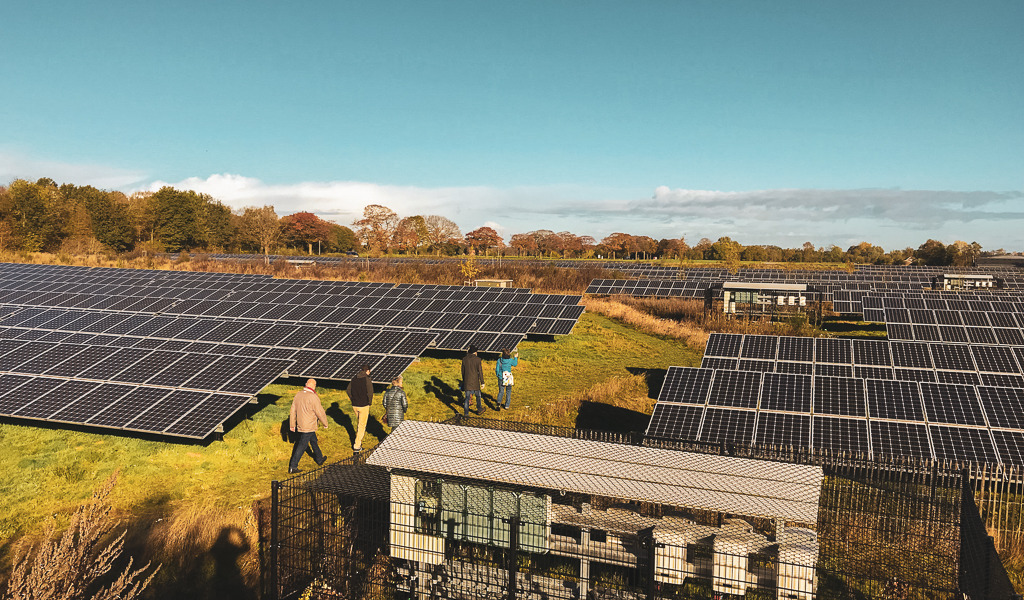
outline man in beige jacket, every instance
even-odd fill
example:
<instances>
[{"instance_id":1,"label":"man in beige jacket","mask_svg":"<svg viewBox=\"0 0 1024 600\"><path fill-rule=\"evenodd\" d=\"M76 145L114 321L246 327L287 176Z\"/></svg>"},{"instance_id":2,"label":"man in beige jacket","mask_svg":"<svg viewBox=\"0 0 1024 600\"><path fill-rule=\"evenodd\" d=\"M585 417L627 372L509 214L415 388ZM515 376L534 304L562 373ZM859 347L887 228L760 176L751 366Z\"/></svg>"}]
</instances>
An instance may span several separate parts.
<instances>
[{"instance_id":1,"label":"man in beige jacket","mask_svg":"<svg viewBox=\"0 0 1024 600\"><path fill-rule=\"evenodd\" d=\"M309 379L303 389L296 393L291 406L289 420L289 426L291 431L298 434L293 450L289 466L289 473L299 473L298 463L308 446L317 465L322 465L326 460L319 447L316 433L319 421L326 430L328 426L328 421L320 398L316 392L316 379Z\"/></svg>"}]
</instances>

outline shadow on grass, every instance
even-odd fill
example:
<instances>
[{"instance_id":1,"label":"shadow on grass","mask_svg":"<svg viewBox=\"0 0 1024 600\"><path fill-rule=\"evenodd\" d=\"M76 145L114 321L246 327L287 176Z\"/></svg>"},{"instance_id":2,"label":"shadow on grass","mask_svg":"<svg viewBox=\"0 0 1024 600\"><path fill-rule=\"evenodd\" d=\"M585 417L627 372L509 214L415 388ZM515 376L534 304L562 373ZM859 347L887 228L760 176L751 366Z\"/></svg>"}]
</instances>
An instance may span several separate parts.
<instances>
[{"instance_id":1,"label":"shadow on grass","mask_svg":"<svg viewBox=\"0 0 1024 600\"><path fill-rule=\"evenodd\" d=\"M461 390L455 388L437 376L433 376L424 383L424 393L433 395L455 413L461 413L463 406L463 394Z\"/></svg>"},{"instance_id":2,"label":"shadow on grass","mask_svg":"<svg viewBox=\"0 0 1024 600\"><path fill-rule=\"evenodd\" d=\"M628 433L646 430L651 415L637 411L598 402L584 401L580 406L575 424L576 429L590 429L623 433Z\"/></svg>"},{"instance_id":3,"label":"shadow on grass","mask_svg":"<svg viewBox=\"0 0 1024 600\"><path fill-rule=\"evenodd\" d=\"M659 395L667 373L667 369L650 369L634 367L628 367L627 371L633 375L644 376L648 392L648 397L652 399L657 399Z\"/></svg>"},{"instance_id":4,"label":"shadow on grass","mask_svg":"<svg viewBox=\"0 0 1024 600\"><path fill-rule=\"evenodd\" d=\"M351 415L343 410L338 402L333 402L325 411L328 418L334 421L345 429L351 442L354 442L356 431Z\"/></svg>"}]
</instances>

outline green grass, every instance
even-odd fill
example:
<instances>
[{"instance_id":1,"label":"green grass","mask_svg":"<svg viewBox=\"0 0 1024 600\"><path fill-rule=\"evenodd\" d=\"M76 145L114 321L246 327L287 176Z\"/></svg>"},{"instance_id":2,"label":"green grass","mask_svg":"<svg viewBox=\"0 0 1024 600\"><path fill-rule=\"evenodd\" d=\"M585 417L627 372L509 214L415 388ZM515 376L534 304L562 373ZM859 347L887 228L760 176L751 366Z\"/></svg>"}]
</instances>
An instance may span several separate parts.
<instances>
[{"instance_id":1,"label":"green grass","mask_svg":"<svg viewBox=\"0 0 1024 600\"><path fill-rule=\"evenodd\" d=\"M0 424L0 503L0 559L8 566L14 539L38 533L47 519L55 518L61 526L76 506L89 498L93 489L117 469L121 478L110 498L117 514L130 529L133 523L149 523L173 514L209 511L236 515L238 524L244 521L254 501L268 497L272 479L285 479L291 445L282 439L282 424L287 418L291 399L301 384L300 380L285 380L263 389L257 406L246 407L252 419L237 419L222 437L202 444L144 439L132 435L9 423ZM673 365L699 366L701 352L676 340L647 335L598 315L584 313L572 335L548 341L522 342L511 411L487 415L529 421L536 407L575 394L612 379L656 372ZM405 386L410 402L408 418L426 420L450 418L461 405L457 392L461 357L455 353L437 353L424 357L407 369ZM332 426L318 434L320 446L331 460L351 454L352 411L342 384L327 382L320 389ZM379 422L382 412L378 388L364 445L373 446L386 431ZM497 392L493 357L483 356L488 398ZM307 469L314 465L308 455L300 465ZM568 421L553 425L574 426L571 414Z\"/></svg>"}]
</instances>

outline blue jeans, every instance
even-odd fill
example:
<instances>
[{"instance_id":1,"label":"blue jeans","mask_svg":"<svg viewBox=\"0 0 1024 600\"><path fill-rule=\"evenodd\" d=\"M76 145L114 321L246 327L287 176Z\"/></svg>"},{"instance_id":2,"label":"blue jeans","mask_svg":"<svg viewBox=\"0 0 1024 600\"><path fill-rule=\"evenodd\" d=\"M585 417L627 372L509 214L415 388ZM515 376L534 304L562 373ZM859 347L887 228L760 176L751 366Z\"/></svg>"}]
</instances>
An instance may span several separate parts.
<instances>
[{"instance_id":1,"label":"blue jeans","mask_svg":"<svg viewBox=\"0 0 1024 600\"><path fill-rule=\"evenodd\" d=\"M503 406L506 409L510 408L512 385L501 385L499 378L498 391L496 401L499 406L502 406L502 401L503 393L505 400Z\"/></svg>"},{"instance_id":2,"label":"blue jeans","mask_svg":"<svg viewBox=\"0 0 1024 600\"><path fill-rule=\"evenodd\" d=\"M315 430L314 432L306 432L298 433L298 437L294 445L289 467L292 470L297 469L299 461L306 451L308 447L312 456L317 463L323 462L324 457L319 447Z\"/></svg>"},{"instance_id":3,"label":"blue jeans","mask_svg":"<svg viewBox=\"0 0 1024 600\"><path fill-rule=\"evenodd\" d=\"M470 398L475 395L477 400L477 414L482 413L482 395L480 390L465 390L464 411L464 417L469 415Z\"/></svg>"}]
</instances>

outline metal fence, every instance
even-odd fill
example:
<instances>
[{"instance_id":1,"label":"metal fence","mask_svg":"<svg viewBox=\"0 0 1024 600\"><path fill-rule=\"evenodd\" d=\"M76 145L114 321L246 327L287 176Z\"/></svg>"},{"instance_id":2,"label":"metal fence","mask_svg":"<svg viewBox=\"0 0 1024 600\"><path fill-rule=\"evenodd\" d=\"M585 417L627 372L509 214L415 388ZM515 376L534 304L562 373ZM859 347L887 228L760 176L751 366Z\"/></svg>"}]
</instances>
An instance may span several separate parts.
<instances>
[{"instance_id":1,"label":"metal fence","mask_svg":"<svg viewBox=\"0 0 1024 600\"><path fill-rule=\"evenodd\" d=\"M518 599L645 599L720 598L726 595L802 600L817 598L1006 598L1009 590L991 583L999 565L981 559L993 546L973 502L975 478L959 465L917 461L866 461L851 457L826 457L784 450L679 444L690 451L820 464L825 471L816 524L744 517L658 503L638 503L555 490L516 488L478 480L441 479L423 474L391 472L353 458L274 484L270 581L274 598L396 599L401 598ZM471 418L458 420L463 425L630 444L646 443L638 436Z\"/></svg>"}]
</instances>

